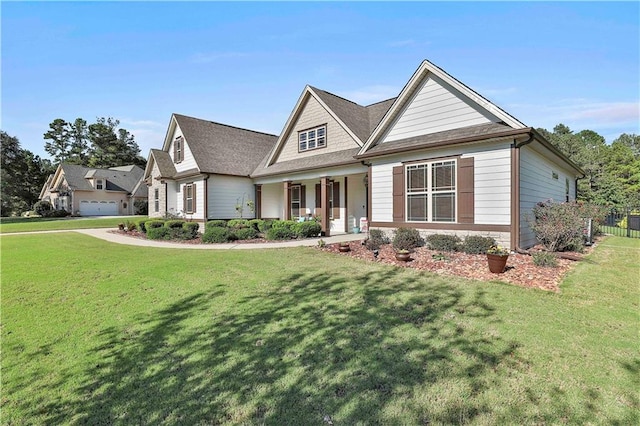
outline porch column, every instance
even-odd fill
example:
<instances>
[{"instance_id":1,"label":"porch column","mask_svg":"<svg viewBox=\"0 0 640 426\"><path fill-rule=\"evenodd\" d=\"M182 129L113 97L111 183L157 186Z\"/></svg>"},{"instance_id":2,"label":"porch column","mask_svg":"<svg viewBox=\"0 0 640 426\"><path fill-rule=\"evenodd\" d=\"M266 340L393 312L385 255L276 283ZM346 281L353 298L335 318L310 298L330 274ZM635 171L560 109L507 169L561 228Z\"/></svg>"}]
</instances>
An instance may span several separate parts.
<instances>
[{"instance_id":1,"label":"porch column","mask_svg":"<svg viewBox=\"0 0 640 426\"><path fill-rule=\"evenodd\" d=\"M291 193L290 189L291 185L291 181L285 181L283 186L284 192L284 220L291 220Z\"/></svg>"},{"instance_id":2,"label":"porch column","mask_svg":"<svg viewBox=\"0 0 640 426\"><path fill-rule=\"evenodd\" d=\"M255 216L257 219L261 219L262 214L261 213L261 197L262 185L260 184L255 184L255 205L254 203L255 211Z\"/></svg>"},{"instance_id":3,"label":"porch column","mask_svg":"<svg viewBox=\"0 0 640 426\"><path fill-rule=\"evenodd\" d=\"M320 178L321 194L321 201L320 205L321 215L321 229L327 237L330 236L330 225L329 198L329 192L330 188L329 183L329 178L325 176Z\"/></svg>"}]
</instances>

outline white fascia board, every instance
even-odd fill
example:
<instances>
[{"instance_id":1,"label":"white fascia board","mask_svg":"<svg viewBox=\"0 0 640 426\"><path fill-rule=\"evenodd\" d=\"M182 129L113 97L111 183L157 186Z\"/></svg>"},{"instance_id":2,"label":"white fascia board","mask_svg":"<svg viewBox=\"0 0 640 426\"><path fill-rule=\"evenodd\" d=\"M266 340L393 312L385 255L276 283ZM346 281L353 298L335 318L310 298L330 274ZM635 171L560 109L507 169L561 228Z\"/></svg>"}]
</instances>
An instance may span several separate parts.
<instances>
[{"instance_id":1,"label":"white fascia board","mask_svg":"<svg viewBox=\"0 0 640 426\"><path fill-rule=\"evenodd\" d=\"M265 184L282 183L288 181L294 181L316 179L327 176L341 176L365 173L368 171L368 167L363 166L359 164L352 164L352 165L333 167L335 168L325 168L321 169L296 172L253 179L253 184Z\"/></svg>"},{"instance_id":2,"label":"white fascia board","mask_svg":"<svg viewBox=\"0 0 640 426\"><path fill-rule=\"evenodd\" d=\"M175 131L175 127L177 126L177 121L174 114L172 114L165 138L162 148L162 150L168 152L168 150L172 140L172 135L173 135Z\"/></svg>"},{"instance_id":3,"label":"white fascia board","mask_svg":"<svg viewBox=\"0 0 640 426\"><path fill-rule=\"evenodd\" d=\"M314 97L320 104L336 121L354 140L362 148L363 143L353 132L334 112L333 110L329 108L315 92L310 88L310 92Z\"/></svg>"},{"instance_id":4,"label":"white fascia board","mask_svg":"<svg viewBox=\"0 0 640 426\"><path fill-rule=\"evenodd\" d=\"M304 100L309 93L310 95L310 88L307 84L304 89L300 96L285 125L274 147L269 155L266 165L267 167L273 164L275 158L280 151L290 132L293 124L295 120L294 119L298 114L301 106Z\"/></svg>"}]
</instances>

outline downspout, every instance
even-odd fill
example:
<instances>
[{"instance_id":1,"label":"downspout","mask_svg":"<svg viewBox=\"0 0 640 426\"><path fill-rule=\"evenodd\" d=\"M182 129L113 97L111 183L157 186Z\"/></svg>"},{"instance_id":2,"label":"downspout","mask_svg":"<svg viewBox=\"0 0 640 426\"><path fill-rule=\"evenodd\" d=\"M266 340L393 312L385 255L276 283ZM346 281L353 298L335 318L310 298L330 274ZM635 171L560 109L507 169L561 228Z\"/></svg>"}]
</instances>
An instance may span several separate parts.
<instances>
[{"instance_id":1,"label":"downspout","mask_svg":"<svg viewBox=\"0 0 640 426\"><path fill-rule=\"evenodd\" d=\"M204 194L203 192L204 200L204 224L206 224L208 220L208 180L210 176L208 173L203 180L204 186Z\"/></svg>"},{"instance_id":2,"label":"downspout","mask_svg":"<svg viewBox=\"0 0 640 426\"><path fill-rule=\"evenodd\" d=\"M511 249L515 250L519 252L523 249L520 248L520 164L520 148L534 141L535 137L533 132L530 132L527 139L519 143L514 140L512 147L512 206L511 211L512 221L511 233L514 239Z\"/></svg>"},{"instance_id":3,"label":"downspout","mask_svg":"<svg viewBox=\"0 0 640 426\"><path fill-rule=\"evenodd\" d=\"M361 164L368 168L367 175L367 179L368 179L365 198L365 209L367 221L367 225L368 229L370 228L372 219L371 216L371 190L372 192L371 183L372 178L371 173L372 172L371 163L361 160Z\"/></svg>"}]
</instances>

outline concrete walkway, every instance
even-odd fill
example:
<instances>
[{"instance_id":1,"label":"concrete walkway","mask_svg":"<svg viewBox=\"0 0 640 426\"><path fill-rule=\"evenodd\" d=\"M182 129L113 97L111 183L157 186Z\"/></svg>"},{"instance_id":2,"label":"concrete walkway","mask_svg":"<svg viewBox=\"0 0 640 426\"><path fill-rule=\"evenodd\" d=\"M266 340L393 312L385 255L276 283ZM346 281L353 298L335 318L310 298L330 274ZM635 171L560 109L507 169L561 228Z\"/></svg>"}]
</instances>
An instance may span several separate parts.
<instances>
[{"instance_id":1,"label":"concrete walkway","mask_svg":"<svg viewBox=\"0 0 640 426\"><path fill-rule=\"evenodd\" d=\"M13 235L21 235L43 233L76 232L114 243L134 246L166 248L212 250L251 249L265 249L295 247L306 246L317 246L320 239L324 240L328 244L344 241L360 241L366 238L366 234L345 234L328 237L309 239L277 242L257 243L246 243L206 244L194 244L143 239L127 236L116 232L111 228L98 228L94 229L59 230L51 231L39 231L1 234L2 237Z\"/></svg>"}]
</instances>

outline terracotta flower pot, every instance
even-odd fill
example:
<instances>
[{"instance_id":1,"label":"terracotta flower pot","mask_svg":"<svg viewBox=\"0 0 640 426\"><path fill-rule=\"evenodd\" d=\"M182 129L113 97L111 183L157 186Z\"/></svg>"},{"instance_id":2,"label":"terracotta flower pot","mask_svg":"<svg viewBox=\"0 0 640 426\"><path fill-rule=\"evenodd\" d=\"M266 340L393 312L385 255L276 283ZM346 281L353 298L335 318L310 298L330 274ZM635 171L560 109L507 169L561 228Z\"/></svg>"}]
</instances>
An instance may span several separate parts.
<instances>
[{"instance_id":1,"label":"terracotta flower pot","mask_svg":"<svg viewBox=\"0 0 640 426\"><path fill-rule=\"evenodd\" d=\"M395 256L398 261L403 261L405 262L410 260L410 253L396 253Z\"/></svg>"},{"instance_id":2,"label":"terracotta flower pot","mask_svg":"<svg viewBox=\"0 0 640 426\"><path fill-rule=\"evenodd\" d=\"M495 273L503 273L505 269L507 260L509 256L505 255L487 254L488 265L490 272Z\"/></svg>"},{"instance_id":3,"label":"terracotta flower pot","mask_svg":"<svg viewBox=\"0 0 640 426\"><path fill-rule=\"evenodd\" d=\"M349 252L350 250L350 246L346 245L347 246L341 246L343 245L339 246L339 251L342 252Z\"/></svg>"}]
</instances>

